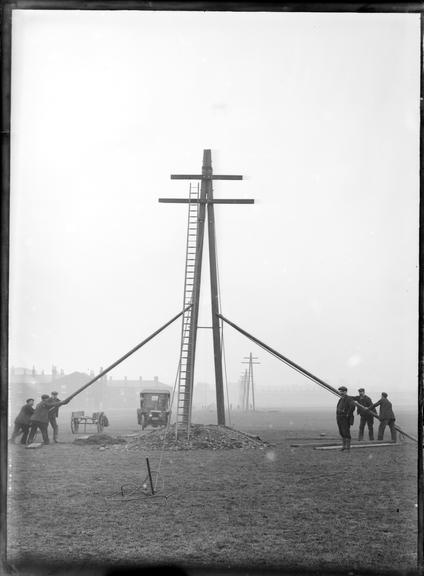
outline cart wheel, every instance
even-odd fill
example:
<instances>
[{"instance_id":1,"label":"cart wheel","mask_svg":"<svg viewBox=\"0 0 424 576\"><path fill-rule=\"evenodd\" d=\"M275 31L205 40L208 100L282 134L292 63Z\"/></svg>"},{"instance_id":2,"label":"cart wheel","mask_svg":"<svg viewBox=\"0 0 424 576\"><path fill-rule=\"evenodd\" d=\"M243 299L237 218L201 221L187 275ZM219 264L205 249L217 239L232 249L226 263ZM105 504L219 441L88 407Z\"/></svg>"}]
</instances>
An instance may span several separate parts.
<instances>
[{"instance_id":1,"label":"cart wheel","mask_svg":"<svg viewBox=\"0 0 424 576\"><path fill-rule=\"evenodd\" d=\"M77 433L78 432L79 424L78 420L75 418L71 418L71 430L73 434Z\"/></svg>"},{"instance_id":2,"label":"cart wheel","mask_svg":"<svg viewBox=\"0 0 424 576\"><path fill-rule=\"evenodd\" d=\"M104 427L103 418L104 412L100 412L98 416L97 425L97 429L98 433L101 433L103 431Z\"/></svg>"}]
</instances>

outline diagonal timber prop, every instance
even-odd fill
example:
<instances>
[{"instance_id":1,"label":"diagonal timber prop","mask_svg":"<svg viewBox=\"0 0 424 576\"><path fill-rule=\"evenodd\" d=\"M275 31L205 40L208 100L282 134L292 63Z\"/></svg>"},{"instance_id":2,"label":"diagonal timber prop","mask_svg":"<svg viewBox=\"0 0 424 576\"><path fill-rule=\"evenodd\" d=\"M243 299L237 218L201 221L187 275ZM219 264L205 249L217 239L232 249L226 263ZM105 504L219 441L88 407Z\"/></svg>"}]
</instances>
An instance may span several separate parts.
<instances>
[{"instance_id":1,"label":"diagonal timber prop","mask_svg":"<svg viewBox=\"0 0 424 576\"><path fill-rule=\"evenodd\" d=\"M151 340L157 335L181 316L188 310L191 308L192 304L190 304L183 310L162 326L145 339L116 361L96 376L65 399L59 403L55 404L50 410L51 411L59 406L63 405L68 404L70 400L101 378L110 371Z\"/></svg>"},{"instance_id":2,"label":"diagonal timber prop","mask_svg":"<svg viewBox=\"0 0 424 576\"><path fill-rule=\"evenodd\" d=\"M338 390L302 367L281 354L232 322L226 318L221 314L218 313L217 316L236 330L245 336L283 362L295 370L335 395L342 397ZM354 401L355 406L358 407L372 415L376 418L381 421L381 419L377 413L369 409ZM416 438L404 432L399 426L395 425L394 428L402 435L416 442L418 442Z\"/></svg>"}]
</instances>

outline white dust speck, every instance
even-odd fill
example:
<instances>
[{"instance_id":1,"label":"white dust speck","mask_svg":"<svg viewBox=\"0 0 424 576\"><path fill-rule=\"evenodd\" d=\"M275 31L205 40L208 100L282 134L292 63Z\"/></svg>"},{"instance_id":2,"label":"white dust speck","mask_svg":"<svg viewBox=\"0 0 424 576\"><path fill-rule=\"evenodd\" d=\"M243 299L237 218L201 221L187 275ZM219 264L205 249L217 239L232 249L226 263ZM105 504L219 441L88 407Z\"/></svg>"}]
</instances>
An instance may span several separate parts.
<instances>
[{"instance_id":1,"label":"white dust speck","mask_svg":"<svg viewBox=\"0 0 424 576\"><path fill-rule=\"evenodd\" d=\"M276 457L276 455L274 451L272 450L270 450L266 452L265 456L268 460L272 462L275 461Z\"/></svg>"},{"instance_id":2,"label":"white dust speck","mask_svg":"<svg viewBox=\"0 0 424 576\"><path fill-rule=\"evenodd\" d=\"M362 363L362 359L360 355L358 354L353 354L353 355L349 357L347 361L347 365L350 367L354 367L357 366Z\"/></svg>"}]
</instances>

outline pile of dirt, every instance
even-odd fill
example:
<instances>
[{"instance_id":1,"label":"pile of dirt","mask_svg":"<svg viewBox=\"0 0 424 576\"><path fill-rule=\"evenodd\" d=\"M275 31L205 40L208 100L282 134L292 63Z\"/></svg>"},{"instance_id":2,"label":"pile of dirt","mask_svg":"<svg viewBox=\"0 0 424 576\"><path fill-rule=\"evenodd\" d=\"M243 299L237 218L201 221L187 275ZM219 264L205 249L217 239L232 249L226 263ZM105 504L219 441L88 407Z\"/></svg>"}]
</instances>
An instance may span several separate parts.
<instances>
[{"instance_id":1,"label":"pile of dirt","mask_svg":"<svg viewBox=\"0 0 424 576\"><path fill-rule=\"evenodd\" d=\"M126 439L119 437L114 437L107 434L101 433L91 435L77 438L74 441L75 444L84 445L88 444L93 445L98 445L102 446L116 444L126 444Z\"/></svg>"},{"instance_id":2,"label":"pile of dirt","mask_svg":"<svg viewBox=\"0 0 424 576\"><path fill-rule=\"evenodd\" d=\"M127 448L160 449L171 450L214 449L264 449L270 445L266 442L261 440L258 436L254 436L234 429L226 426L193 424L190 428L190 433L188 437L186 430L179 429L177 438L174 424L167 429L155 429L146 431L136 438L132 438L133 442Z\"/></svg>"}]
</instances>

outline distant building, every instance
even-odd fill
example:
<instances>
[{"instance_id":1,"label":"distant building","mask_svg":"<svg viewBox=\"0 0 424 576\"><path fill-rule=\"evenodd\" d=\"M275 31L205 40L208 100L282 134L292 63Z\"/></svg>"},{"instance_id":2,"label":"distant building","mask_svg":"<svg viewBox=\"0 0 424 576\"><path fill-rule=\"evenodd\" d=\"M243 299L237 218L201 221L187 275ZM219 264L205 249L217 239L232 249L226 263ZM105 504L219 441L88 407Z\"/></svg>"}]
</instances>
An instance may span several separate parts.
<instances>
[{"instance_id":1,"label":"distant building","mask_svg":"<svg viewBox=\"0 0 424 576\"><path fill-rule=\"evenodd\" d=\"M64 399L89 382L96 374L92 371L88 374L76 371L65 375L63 369L59 372L54 365L50 374L46 374L44 370L38 373L34 368L30 369L24 368L12 368L9 377L9 395L12 406L21 406L27 398L34 397L36 401L44 394L49 394L54 390L58 392L60 399ZM132 409L137 405L140 391L144 388L167 388L172 392L170 387L160 381L156 375L153 379L145 379L140 376L138 379L114 379L110 376L105 375L79 394L70 403L77 409L87 410L126 409ZM104 369L100 368L99 373Z\"/></svg>"}]
</instances>

